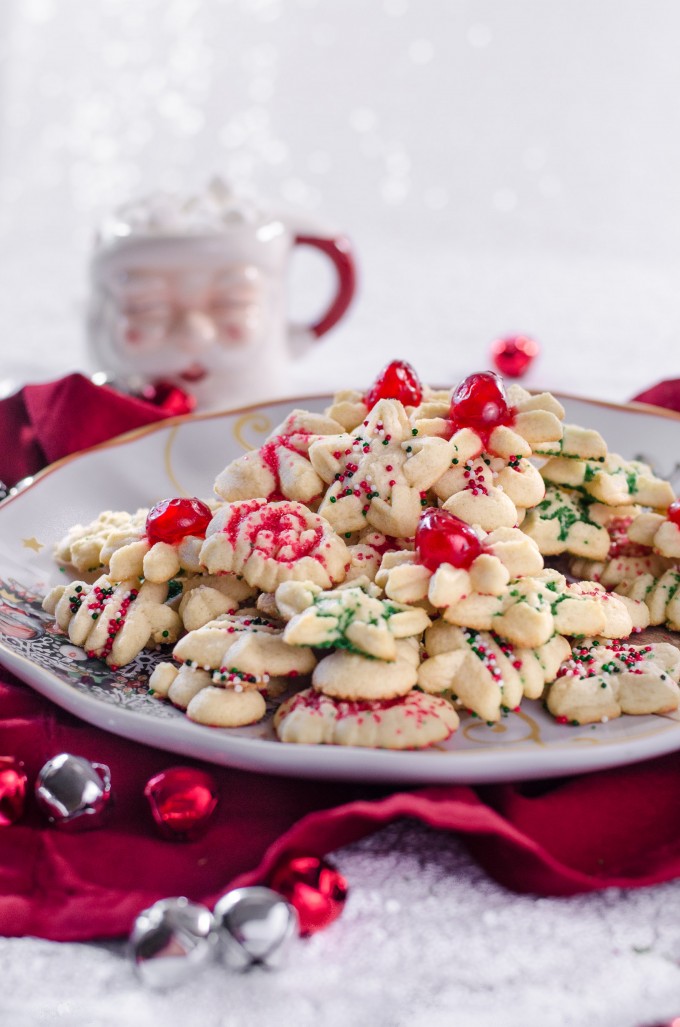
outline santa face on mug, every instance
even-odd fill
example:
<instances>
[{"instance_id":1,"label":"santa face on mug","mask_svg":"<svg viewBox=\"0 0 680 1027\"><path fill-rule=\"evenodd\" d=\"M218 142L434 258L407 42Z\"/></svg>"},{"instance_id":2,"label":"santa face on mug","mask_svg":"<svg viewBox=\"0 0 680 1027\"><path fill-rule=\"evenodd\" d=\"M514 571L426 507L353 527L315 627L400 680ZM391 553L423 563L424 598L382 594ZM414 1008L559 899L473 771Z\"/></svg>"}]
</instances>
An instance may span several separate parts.
<instances>
[{"instance_id":1,"label":"santa face on mug","mask_svg":"<svg viewBox=\"0 0 680 1027\"><path fill-rule=\"evenodd\" d=\"M231 370L256 352L265 337L269 313L265 271L252 263L232 261L213 241L187 239L132 243L100 261L97 271L90 315L90 331L105 365L118 375L142 380L169 379L188 388L212 375Z\"/></svg>"}]
</instances>

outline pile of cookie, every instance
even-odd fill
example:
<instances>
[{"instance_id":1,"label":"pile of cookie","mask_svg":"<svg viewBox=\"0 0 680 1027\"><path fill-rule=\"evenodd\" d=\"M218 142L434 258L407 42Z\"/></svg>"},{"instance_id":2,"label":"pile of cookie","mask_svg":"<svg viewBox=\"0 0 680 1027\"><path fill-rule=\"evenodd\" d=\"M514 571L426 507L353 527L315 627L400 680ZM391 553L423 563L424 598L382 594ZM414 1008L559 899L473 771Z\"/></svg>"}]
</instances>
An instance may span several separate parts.
<instances>
[{"instance_id":1,"label":"pile of cookie","mask_svg":"<svg viewBox=\"0 0 680 1027\"><path fill-rule=\"evenodd\" d=\"M53 589L43 603L72 642L116 668L131 661L146 647L172 646L170 658L158 663L148 683L154 697L172 702L197 723L220 727L252 725L266 716L268 699L278 703L273 724L281 741L418 749L448 739L464 715L494 723L527 699L541 699L560 723L599 723L623 714L669 713L680 705L680 651L668 642L629 641L652 624L680 630L680 507L670 485L644 464L610 453L599 432L564 423L564 409L550 393L534 395L488 371L469 376L454 390L433 390L421 384L411 365L395 360L366 392L340 392L323 414L294 409L261 446L229 463L217 476L210 500L176 497L135 513L105 511L92 524L76 525L56 547L56 560L81 578Z\"/></svg>"}]
</instances>

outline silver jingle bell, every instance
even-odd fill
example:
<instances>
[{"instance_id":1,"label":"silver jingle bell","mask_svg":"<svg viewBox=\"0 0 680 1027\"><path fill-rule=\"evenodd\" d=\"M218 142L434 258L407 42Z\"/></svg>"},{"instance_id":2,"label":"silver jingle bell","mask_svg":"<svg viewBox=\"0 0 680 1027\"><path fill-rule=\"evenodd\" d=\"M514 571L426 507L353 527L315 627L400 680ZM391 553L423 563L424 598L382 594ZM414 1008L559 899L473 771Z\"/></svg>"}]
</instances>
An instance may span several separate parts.
<instances>
[{"instance_id":1,"label":"silver jingle bell","mask_svg":"<svg viewBox=\"0 0 680 1027\"><path fill-rule=\"evenodd\" d=\"M62 752L45 763L38 775L35 787L36 801L52 825L59 828L75 831L84 830L100 826L112 800L111 777L108 765L93 763L82 757Z\"/></svg>"},{"instance_id":2,"label":"silver jingle bell","mask_svg":"<svg viewBox=\"0 0 680 1027\"><path fill-rule=\"evenodd\" d=\"M296 910L277 893L266 887L254 886L236 889L226 893L216 904L214 914L220 933L222 954L226 963L233 968L242 970L256 965L271 968L280 967L286 960L291 940L298 935L298 920Z\"/></svg>"},{"instance_id":3,"label":"silver jingle bell","mask_svg":"<svg viewBox=\"0 0 680 1027\"><path fill-rule=\"evenodd\" d=\"M162 899L139 914L131 932L129 943L130 954L136 973L146 986L156 989L167 989L178 985L192 978L212 960L218 941L213 916L205 906L191 902L184 897Z\"/></svg>"}]
</instances>

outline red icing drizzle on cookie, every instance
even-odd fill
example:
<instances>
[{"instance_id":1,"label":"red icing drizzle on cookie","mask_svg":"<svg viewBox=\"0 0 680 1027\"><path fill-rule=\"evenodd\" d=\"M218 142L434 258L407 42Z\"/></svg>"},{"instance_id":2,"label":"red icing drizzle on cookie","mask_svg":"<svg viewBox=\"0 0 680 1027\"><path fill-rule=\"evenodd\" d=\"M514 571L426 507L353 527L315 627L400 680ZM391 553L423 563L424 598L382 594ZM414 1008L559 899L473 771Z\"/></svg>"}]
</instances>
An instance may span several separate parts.
<instances>
[{"instance_id":1,"label":"red icing drizzle on cookie","mask_svg":"<svg viewBox=\"0 0 680 1027\"><path fill-rule=\"evenodd\" d=\"M302 430L296 430L290 434L283 433L265 442L259 450L259 455L277 484L267 498L274 501L280 501L287 498L281 489L280 462L286 458L284 450L308 458L308 442L306 449L302 442L297 444L292 440L297 437L307 440L315 437L312 433Z\"/></svg>"},{"instance_id":2,"label":"red icing drizzle on cookie","mask_svg":"<svg viewBox=\"0 0 680 1027\"><path fill-rule=\"evenodd\" d=\"M257 551L269 558L290 564L308 556L323 564L323 557L317 550L322 544L324 532L322 524L316 519L316 523L309 524L307 508L298 509L296 504L289 501L269 503L265 500L257 499L232 504L231 512L223 530L232 546L236 548L243 525L246 521L247 538L252 551ZM285 560L280 557L280 552L284 547L287 551ZM248 519L254 514L251 524L247 524Z\"/></svg>"}]
</instances>

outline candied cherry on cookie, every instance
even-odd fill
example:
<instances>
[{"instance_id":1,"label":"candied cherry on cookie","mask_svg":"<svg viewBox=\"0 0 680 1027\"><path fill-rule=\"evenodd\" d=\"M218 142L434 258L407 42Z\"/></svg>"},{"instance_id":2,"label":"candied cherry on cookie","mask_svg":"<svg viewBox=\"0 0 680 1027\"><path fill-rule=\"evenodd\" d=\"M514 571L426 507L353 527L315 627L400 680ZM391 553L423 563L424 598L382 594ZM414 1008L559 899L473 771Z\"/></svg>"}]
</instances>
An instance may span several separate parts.
<instances>
[{"instance_id":1,"label":"candied cherry on cookie","mask_svg":"<svg viewBox=\"0 0 680 1027\"><path fill-rule=\"evenodd\" d=\"M415 545L419 562L432 571L436 571L441 564L447 563L457 568L469 569L474 560L483 552L482 544L473 528L461 519L443 509L429 508L422 514L415 535Z\"/></svg>"},{"instance_id":2,"label":"candied cherry on cookie","mask_svg":"<svg viewBox=\"0 0 680 1027\"><path fill-rule=\"evenodd\" d=\"M667 511L667 519L680 528L680 500L675 500L669 507Z\"/></svg>"},{"instance_id":3,"label":"candied cherry on cookie","mask_svg":"<svg viewBox=\"0 0 680 1027\"><path fill-rule=\"evenodd\" d=\"M204 538L209 524L212 518L212 512L206 504L197 498L171 498L160 501L150 511L146 520L146 532L148 540L152 545L160 541L174 546L188 536Z\"/></svg>"},{"instance_id":4,"label":"candied cherry on cookie","mask_svg":"<svg viewBox=\"0 0 680 1027\"><path fill-rule=\"evenodd\" d=\"M397 399L405 406L417 406L421 403L423 395L422 385L414 368L406 361L394 360L383 369L365 396L365 402L370 411L380 399Z\"/></svg>"},{"instance_id":5,"label":"candied cherry on cookie","mask_svg":"<svg viewBox=\"0 0 680 1027\"><path fill-rule=\"evenodd\" d=\"M481 372L470 375L458 385L452 396L450 411L450 419L456 429L467 427L471 428L487 441L494 428L501 426L511 426L514 422L515 409L509 405L502 378L494 372Z\"/></svg>"}]
</instances>

